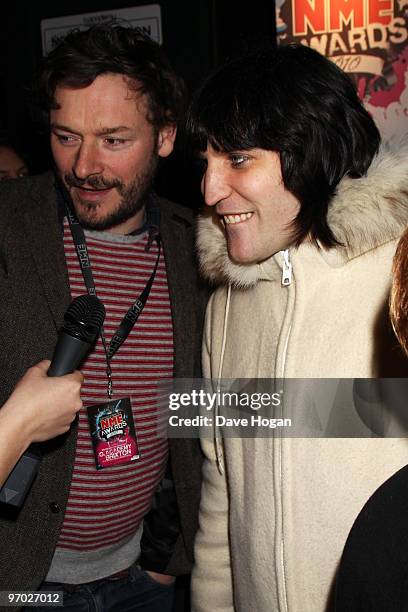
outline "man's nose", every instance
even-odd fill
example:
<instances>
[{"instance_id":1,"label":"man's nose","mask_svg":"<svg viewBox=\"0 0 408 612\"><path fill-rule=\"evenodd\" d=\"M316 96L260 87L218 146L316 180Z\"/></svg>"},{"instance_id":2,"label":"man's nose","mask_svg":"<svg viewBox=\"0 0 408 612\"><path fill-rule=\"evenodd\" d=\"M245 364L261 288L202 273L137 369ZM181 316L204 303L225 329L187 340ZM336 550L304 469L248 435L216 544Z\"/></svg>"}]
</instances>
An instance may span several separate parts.
<instances>
[{"instance_id":1,"label":"man's nose","mask_svg":"<svg viewBox=\"0 0 408 612\"><path fill-rule=\"evenodd\" d=\"M208 167L202 179L201 185L201 189L205 202L209 206L213 206L225 199L231 194L231 188L225 178L223 173L213 170Z\"/></svg>"},{"instance_id":2,"label":"man's nose","mask_svg":"<svg viewBox=\"0 0 408 612\"><path fill-rule=\"evenodd\" d=\"M79 149L78 149L74 164L72 169L77 178L84 180L91 175L101 174L104 169L97 145L82 143Z\"/></svg>"}]
</instances>

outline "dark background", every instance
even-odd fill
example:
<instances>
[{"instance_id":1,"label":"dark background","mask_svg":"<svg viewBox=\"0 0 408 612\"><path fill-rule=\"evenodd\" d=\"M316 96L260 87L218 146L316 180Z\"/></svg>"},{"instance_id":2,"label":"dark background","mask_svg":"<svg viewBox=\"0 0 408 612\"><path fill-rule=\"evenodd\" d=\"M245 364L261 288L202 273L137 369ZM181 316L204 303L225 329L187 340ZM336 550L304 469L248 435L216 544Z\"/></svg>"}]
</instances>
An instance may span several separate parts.
<instances>
[{"instance_id":1,"label":"dark background","mask_svg":"<svg viewBox=\"0 0 408 612\"><path fill-rule=\"evenodd\" d=\"M26 156L31 172L37 173L48 169L52 163L49 152L47 134L40 135L38 127L33 121L31 89L42 53L40 20L47 18L157 3L161 6L163 46L175 69L186 81L189 92L193 91L210 71L225 60L266 39L275 40L275 12L273 0L253 0L243 8L242 4L223 0L175 0L122 2L114 0L76 3L59 0L54 9L33 2L27 5L17 0L3 8L0 23L0 131L6 130L14 144ZM179 148L161 167L157 183L159 193L190 206L195 206L199 200L196 179Z\"/></svg>"}]
</instances>

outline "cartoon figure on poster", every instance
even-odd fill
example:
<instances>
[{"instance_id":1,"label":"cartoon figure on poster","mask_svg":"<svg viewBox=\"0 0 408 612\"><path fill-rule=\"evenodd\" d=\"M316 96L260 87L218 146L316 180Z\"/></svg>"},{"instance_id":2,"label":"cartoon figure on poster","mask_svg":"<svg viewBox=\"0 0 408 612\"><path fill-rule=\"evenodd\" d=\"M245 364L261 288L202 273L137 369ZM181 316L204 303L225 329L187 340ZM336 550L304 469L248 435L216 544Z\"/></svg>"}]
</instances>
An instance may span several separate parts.
<instances>
[{"instance_id":1,"label":"cartoon figure on poster","mask_svg":"<svg viewBox=\"0 0 408 612\"><path fill-rule=\"evenodd\" d=\"M314 48L331 59L354 79L360 96L366 107L372 115L384 137L400 136L408 132L408 0L313 0L276 0L276 15L277 35L279 44L298 42Z\"/></svg>"},{"instance_id":2,"label":"cartoon figure on poster","mask_svg":"<svg viewBox=\"0 0 408 612\"><path fill-rule=\"evenodd\" d=\"M275 2L276 16L276 30L278 35L283 33L287 30L287 26L285 22L282 18L281 15L281 9L286 0L276 0Z\"/></svg>"}]
</instances>

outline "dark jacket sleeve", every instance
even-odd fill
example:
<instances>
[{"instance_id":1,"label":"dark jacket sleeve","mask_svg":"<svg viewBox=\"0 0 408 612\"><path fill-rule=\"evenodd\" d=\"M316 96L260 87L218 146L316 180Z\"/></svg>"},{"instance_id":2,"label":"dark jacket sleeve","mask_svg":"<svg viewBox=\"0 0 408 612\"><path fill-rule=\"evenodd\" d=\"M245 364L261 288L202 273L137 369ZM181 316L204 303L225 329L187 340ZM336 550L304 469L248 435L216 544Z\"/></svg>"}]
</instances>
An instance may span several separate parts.
<instances>
[{"instance_id":1,"label":"dark jacket sleeve","mask_svg":"<svg viewBox=\"0 0 408 612\"><path fill-rule=\"evenodd\" d=\"M152 505L149 513L145 516L143 526L143 533L141 541L141 551L140 564L143 569L153 571L160 573L165 573L166 568L175 550L177 541L181 534L181 530L174 482L172 476L170 462L168 462L167 468L164 476L162 480L159 484L155 492Z\"/></svg>"},{"instance_id":2,"label":"dark jacket sleeve","mask_svg":"<svg viewBox=\"0 0 408 612\"><path fill-rule=\"evenodd\" d=\"M166 473L155 494L151 509L144 521L144 531L141 543L141 564L144 569L177 576L190 573L193 561L193 544L198 525L198 514L201 484L201 474L202 454L198 439L185 439L169 438L169 463ZM174 378L200 377L200 364L201 341L204 315L208 289L197 277L197 270L194 260L194 216L191 210L159 198L161 213L160 229L165 256L173 321L174 349Z\"/></svg>"}]
</instances>

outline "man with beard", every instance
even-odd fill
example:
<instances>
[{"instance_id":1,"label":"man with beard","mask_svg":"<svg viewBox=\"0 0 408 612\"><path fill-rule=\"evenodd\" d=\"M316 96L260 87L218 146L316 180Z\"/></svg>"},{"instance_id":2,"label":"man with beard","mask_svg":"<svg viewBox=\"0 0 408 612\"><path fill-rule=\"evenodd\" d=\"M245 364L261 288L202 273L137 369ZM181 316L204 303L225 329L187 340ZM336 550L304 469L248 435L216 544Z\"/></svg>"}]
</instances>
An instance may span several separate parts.
<instances>
[{"instance_id":1,"label":"man with beard","mask_svg":"<svg viewBox=\"0 0 408 612\"><path fill-rule=\"evenodd\" d=\"M64 591L64 609L87 609L90 601L97 611L119 609L163 612L172 608L174 575L188 573L192 559L192 540L196 529L200 452L195 440L174 440L172 444L156 435L156 382L173 376L192 377L198 374L201 319L200 294L193 263L192 212L156 196L151 187L159 159L172 153L177 123L183 108L183 87L157 44L134 30L114 24L71 33L45 60L39 82L41 97L49 117L51 145L56 172L5 184L1 191L0 261L2 270L0 327L2 344L1 389L3 404L27 367L52 355L63 314L71 300L80 294L96 293L107 309L103 333L81 367L85 379L78 422L63 439L57 438L45 446L40 471L18 517L1 511L1 589Z\"/></svg>"}]
</instances>

